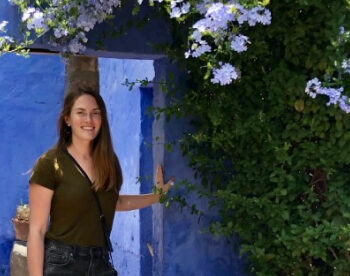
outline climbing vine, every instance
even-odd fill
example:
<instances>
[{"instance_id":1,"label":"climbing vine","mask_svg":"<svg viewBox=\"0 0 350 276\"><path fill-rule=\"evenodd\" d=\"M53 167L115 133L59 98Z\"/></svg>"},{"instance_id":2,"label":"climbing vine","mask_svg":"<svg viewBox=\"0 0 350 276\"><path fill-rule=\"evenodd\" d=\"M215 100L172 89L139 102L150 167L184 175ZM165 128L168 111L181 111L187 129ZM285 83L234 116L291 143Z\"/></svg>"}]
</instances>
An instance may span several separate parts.
<instances>
[{"instance_id":1,"label":"climbing vine","mask_svg":"<svg viewBox=\"0 0 350 276\"><path fill-rule=\"evenodd\" d=\"M257 275L346 275L350 273L349 257L350 235L349 205L350 122L347 114L350 78L347 69L350 50L349 37L349 3L345 1L311 1L271 1L268 7L272 15L271 25L244 29L251 43L246 51L240 54L232 52L221 53L220 59L224 61L233 58L241 70L241 79L223 87L203 80L203 73L197 70L206 66L207 60L201 58L194 61L181 60L180 64L186 63L186 69L192 73L184 100L176 107L186 116L197 117L194 121L195 131L184 135L181 147L202 180L202 195L206 187L211 204L219 208L220 218L212 223L211 231L229 236L238 234L240 242L240 252L249 259L248 271Z\"/></svg>"},{"instance_id":2,"label":"climbing vine","mask_svg":"<svg viewBox=\"0 0 350 276\"><path fill-rule=\"evenodd\" d=\"M247 270L253 275L350 275L350 221L350 133L349 106L350 2L343 0L336 1L314 0L256 1L252 0L232 1L161 1L143 2L166 12L173 27L174 43L166 48L169 56L187 72L187 90L181 99L175 98L163 112L192 118L194 130L184 134L179 144L190 165L201 179L202 187L186 186L209 199L211 206L215 206L221 216L209 226L213 233L228 236L239 235L239 251L248 259ZM63 51L76 53L84 51L88 32L97 24L109 18L121 1L90 1L46 0L38 1L11 0L23 11L22 19L27 28L24 40L18 41L5 35L6 22L0 23L0 47L3 52L24 50L33 40L33 31L37 36L50 35L50 43L63 46ZM201 213L193 206L193 213Z\"/></svg>"}]
</instances>

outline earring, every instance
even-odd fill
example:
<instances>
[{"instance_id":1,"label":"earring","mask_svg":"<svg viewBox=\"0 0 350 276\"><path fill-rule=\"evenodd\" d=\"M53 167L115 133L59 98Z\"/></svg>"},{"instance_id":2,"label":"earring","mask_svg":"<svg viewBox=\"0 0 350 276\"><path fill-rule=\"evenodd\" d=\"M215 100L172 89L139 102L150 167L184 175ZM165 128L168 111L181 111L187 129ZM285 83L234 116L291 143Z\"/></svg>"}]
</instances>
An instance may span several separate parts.
<instances>
[{"instance_id":1,"label":"earring","mask_svg":"<svg viewBox=\"0 0 350 276\"><path fill-rule=\"evenodd\" d=\"M67 136L70 136L71 132L71 125L69 124L65 125L68 127L65 128L65 132Z\"/></svg>"}]
</instances>

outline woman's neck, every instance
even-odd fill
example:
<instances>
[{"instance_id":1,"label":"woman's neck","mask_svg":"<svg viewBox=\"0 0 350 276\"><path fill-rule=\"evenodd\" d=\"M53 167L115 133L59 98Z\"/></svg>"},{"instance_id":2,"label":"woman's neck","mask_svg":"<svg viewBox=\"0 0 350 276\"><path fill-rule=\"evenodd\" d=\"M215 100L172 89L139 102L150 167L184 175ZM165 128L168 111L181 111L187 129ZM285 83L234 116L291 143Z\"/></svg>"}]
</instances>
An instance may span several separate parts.
<instances>
[{"instance_id":1,"label":"woman's neck","mask_svg":"<svg viewBox=\"0 0 350 276\"><path fill-rule=\"evenodd\" d=\"M67 147L68 152L78 157L79 158L86 159L90 159L92 154L92 147L91 143L78 143L73 140L71 144Z\"/></svg>"}]
</instances>

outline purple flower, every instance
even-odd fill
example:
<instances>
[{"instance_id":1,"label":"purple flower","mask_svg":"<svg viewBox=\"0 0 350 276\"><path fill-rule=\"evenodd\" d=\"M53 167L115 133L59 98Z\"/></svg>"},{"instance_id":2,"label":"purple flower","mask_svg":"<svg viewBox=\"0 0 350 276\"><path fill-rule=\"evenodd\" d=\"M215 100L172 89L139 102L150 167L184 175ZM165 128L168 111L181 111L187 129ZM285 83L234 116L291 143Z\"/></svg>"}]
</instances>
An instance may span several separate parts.
<instances>
[{"instance_id":1,"label":"purple flower","mask_svg":"<svg viewBox=\"0 0 350 276\"><path fill-rule=\"evenodd\" d=\"M241 34L235 36L231 42L231 48L237 52L240 53L247 50L247 44L251 43L250 42L248 37Z\"/></svg>"},{"instance_id":2,"label":"purple flower","mask_svg":"<svg viewBox=\"0 0 350 276\"><path fill-rule=\"evenodd\" d=\"M239 75L237 69L230 64L228 63L224 63L220 68L216 68L213 70L213 74L214 76L211 80L211 82L215 84L218 83L221 85L226 85L232 83L232 81L238 79Z\"/></svg>"},{"instance_id":3,"label":"purple flower","mask_svg":"<svg viewBox=\"0 0 350 276\"><path fill-rule=\"evenodd\" d=\"M346 113L350 113L350 101L348 97L344 96L342 96L339 100L339 107Z\"/></svg>"},{"instance_id":4,"label":"purple flower","mask_svg":"<svg viewBox=\"0 0 350 276\"><path fill-rule=\"evenodd\" d=\"M342 63L342 67L345 71L345 72L350 74L350 59L346 60L345 59Z\"/></svg>"},{"instance_id":5,"label":"purple flower","mask_svg":"<svg viewBox=\"0 0 350 276\"><path fill-rule=\"evenodd\" d=\"M315 98L318 92L321 87L321 82L317 79L319 78L315 78L307 82L307 85L305 90L306 94L308 94L311 98Z\"/></svg>"},{"instance_id":6,"label":"purple flower","mask_svg":"<svg viewBox=\"0 0 350 276\"><path fill-rule=\"evenodd\" d=\"M348 97L343 95L342 94L345 88L341 87L337 88L326 87L322 87L321 84L317 77L313 79L307 82L307 85L305 91L310 97L314 98L318 95L323 95L328 96L329 100L326 105L329 106L333 104L339 106L344 112L349 113L350 111L350 101Z\"/></svg>"}]
</instances>

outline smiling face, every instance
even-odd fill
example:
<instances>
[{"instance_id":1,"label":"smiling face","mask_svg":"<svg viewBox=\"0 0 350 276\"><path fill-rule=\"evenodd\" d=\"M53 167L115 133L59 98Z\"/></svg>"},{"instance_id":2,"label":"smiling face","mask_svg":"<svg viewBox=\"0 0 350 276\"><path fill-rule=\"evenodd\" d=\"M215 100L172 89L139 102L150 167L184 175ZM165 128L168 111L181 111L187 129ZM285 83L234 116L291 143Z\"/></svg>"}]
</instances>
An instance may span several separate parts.
<instances>
[{"instance_id":1,"label":"smiling face","mask_svg":"<svg viewBox=\"0 0 350 276\"><path fill-rule=\"evenodd\" d=\"M75 101L71 109L69 116L65 117L66 124L71 126L72 132L72 141L87 141L92 142L96 137L99 133L101 126L102 121L101 118L101 111L94 97L90 95L86 94L78 97Z\"/></svg>"}]
</instances>

